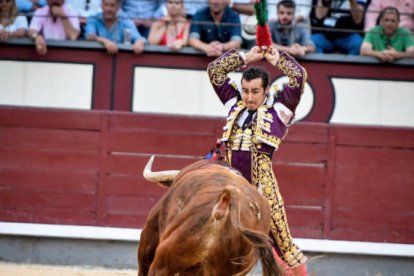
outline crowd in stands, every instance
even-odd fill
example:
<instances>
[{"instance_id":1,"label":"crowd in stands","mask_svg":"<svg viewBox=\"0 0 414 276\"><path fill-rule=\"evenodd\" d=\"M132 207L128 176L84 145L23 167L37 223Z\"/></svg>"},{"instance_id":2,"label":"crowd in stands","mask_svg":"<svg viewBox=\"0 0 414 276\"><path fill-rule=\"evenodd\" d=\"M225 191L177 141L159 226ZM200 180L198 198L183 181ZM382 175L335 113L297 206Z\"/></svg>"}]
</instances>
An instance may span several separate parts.
<instances>
[{"instance_id":1,"label":"crowd in stands","mask_svg":"<svg viewBox=\"0 0 414 276\"><path fill-rule=\"evenodd\" d=\"M12 37L29 37L33 39L37 52L42 55L47 54L47 39L68 40L84 39L101 43L109 54L117 54L119 44L131 45L134 54L142 54L146 45L162 45L174 51L189 46L204 52L207 56L216 57L233 48L249 48L255 45L256 20L254 13L254 0L0 0L0 42L6 41ZM373 56L386 63L403 58L414 58L414 0L267 0L268 8L269 28L274 46L278 49L300 57L312 52L321 53L340 53L344 54Z\"/></svg>"}]
</instances>

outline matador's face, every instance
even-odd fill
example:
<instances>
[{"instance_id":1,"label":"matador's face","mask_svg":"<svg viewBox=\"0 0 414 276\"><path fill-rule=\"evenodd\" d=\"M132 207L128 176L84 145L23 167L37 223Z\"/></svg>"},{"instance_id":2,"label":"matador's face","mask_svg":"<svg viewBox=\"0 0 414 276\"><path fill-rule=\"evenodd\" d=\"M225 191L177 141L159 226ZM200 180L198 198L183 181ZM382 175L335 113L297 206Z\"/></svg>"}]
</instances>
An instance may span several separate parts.
<instances>
[{"instance_id":1,"label":"matador's face","mask_svg":"<svg viewBox=\"0 0 414 276\"><path fill-rule=\"evenodd\" d=\"M264 103L269 87L264 88L263 86L262 79L260 78L256 78L249 81L242 79L241 86L242 84L242 99L248 110L256 110Z\"/></svg>"}]
</instances>

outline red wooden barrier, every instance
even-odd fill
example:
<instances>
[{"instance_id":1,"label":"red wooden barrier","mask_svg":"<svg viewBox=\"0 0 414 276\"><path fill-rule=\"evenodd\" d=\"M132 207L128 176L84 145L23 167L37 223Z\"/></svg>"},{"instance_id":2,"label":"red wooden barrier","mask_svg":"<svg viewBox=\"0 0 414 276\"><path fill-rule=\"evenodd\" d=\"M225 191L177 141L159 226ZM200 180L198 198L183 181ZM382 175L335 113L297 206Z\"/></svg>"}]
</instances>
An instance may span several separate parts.
<instances>
[{"instance_id":1,"label":"red wooden barrier","mask_svg":"<svg viewBox=\"0 0 414 276\"><path fill-rule=\"evenodd\" d=\"M99 111L75 111L44 109L0 107L0 221L126 227L141 228L145 222L146 216L165 190L157 185L146 182L142 176L142 170L151 154L157 154L154 170L179 169L205 155L219 137L224 120L217 118L154 115L131 113ZM289 135L274 158L274 167L285 202L290 224L294 237L387 242L414 243L414 203L411 197L414 191L414 131L410 129L341 126L318 123L299 123L291 127Z\"/></svg>"}]
</instances>

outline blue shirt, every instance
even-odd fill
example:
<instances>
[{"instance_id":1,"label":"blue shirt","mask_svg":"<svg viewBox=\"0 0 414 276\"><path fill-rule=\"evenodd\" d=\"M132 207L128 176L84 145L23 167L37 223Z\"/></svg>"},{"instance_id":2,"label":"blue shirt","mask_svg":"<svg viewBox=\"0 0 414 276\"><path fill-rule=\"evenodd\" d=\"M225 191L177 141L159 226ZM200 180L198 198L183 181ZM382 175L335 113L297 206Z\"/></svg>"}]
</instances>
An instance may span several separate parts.
<instances>
[{"instance_id":1,"label":"blue shirt","mask_svg":"<svg viewBox=\"0 0 414 276\"><path fill-rule=\"evenodd\" d=\"M23 12L28 12L32 10L33 8L33 2L29 0L16 0L16 4L18 11ZM38 4L39 4L40 7L46 6L47 2L46 0L39 0Z\"/></svg>"},{"instance_id":2,"label":"blue shirt","mask_svg":"<svg viewBox=\"0 0 414 276\"><path fill-rule=\"evenodd\" d=\"M125 0L123 1L122 2L122 10L127 14L130 19L148 19L157 18L161 15L157 13L160 6L166 0Z\"/></svg>"},{"instance_id":3,"label":"blue shirt","mask_svg":"<svg viewBox=\"0 0 414 276\"><path fill-rule=\"evenodd\" d=\"M87 20L85 30L85 35L86 39L89 35L94 35L106 38L118 43L124 43L124 34L125 30L130 30L131 36L131 42L133 43L137 40L146 40L138 31L133 21L127 18L122 17L118 17L118 19L113 25L110 30L107 28L103 19L103 13L101 12L96 15L97 16L92 17L88 17Z\"/></svg>"},{"instance_id":4,"label":"blue shirt","mask_svg":"<svg viewBox=\"0 0 414 276\"><path fill-rule=\"evenodd\" d=\"M214 20L211 15L209 7L204 8L196 12L192 20L190 32L190 38L197 38L206 43L217 41L224 43L233 40L237 40L242 41L241 33L240 20L239 14L237 13L227 6L225 9L221 22L218 25L214 24ZM201 24L197 22L212 22L208 24Z\"/></svg>"}]
</instances>

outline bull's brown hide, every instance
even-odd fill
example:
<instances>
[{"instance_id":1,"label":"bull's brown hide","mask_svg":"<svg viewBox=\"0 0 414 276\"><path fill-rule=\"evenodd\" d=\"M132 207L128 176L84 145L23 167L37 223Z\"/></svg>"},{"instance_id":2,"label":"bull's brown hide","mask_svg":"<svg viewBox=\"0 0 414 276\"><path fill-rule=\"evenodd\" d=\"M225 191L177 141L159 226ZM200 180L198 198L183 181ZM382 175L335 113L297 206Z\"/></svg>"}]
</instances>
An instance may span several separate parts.
<instances>
[{"instance_id":1,"label":"bull's brown hide","mask_svg":"<svg viewBox=\"0 0 414 276\"><path fill-rule=\"evenodd\" d=\"M270 219L270 211L267 201L237 172L220 162L203 160L186 167L176 176L174 181L165 194L150 212L142 232L138 251L139 275L215 275L245 275L261 259L264 275L282 275L275 261L267 239L269 231Z\"/></svg>"}]
</instances>

